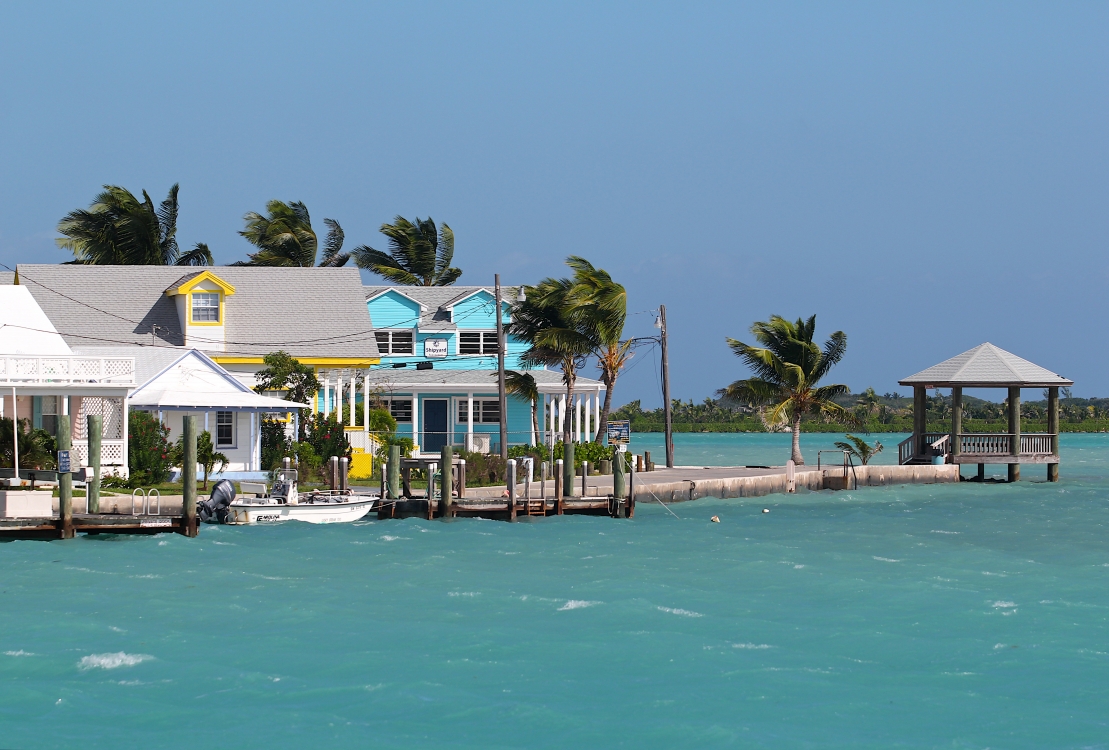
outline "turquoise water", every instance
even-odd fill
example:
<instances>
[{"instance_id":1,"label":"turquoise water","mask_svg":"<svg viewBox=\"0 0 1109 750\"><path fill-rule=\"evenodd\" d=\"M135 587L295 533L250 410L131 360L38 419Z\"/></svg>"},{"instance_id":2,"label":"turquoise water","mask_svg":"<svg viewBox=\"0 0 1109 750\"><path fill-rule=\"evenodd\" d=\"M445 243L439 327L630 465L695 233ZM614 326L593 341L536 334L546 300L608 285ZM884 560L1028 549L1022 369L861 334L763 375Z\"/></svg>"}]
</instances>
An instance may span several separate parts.
<instances>
[{"instance_id":1,"label":"turquoise water","mask_svg":"<svg viewBox=\"0 0 1109 750\"><path fill-rule=\"evenodd\" d=\"M1064 436L1062 482L880 488L674 505L678 520L659 507L640 504L634 521L573 517L518 522L409 520L326 527L292 524L268 528L205 527L196 541L174 536L0 543L0 747L420 747L1069 748L1109 746L1109 546L1109 436ZM728 449L680 434L679 458ZM772 454L779 436L727 437Z\"/></svg>"}]
</instances>

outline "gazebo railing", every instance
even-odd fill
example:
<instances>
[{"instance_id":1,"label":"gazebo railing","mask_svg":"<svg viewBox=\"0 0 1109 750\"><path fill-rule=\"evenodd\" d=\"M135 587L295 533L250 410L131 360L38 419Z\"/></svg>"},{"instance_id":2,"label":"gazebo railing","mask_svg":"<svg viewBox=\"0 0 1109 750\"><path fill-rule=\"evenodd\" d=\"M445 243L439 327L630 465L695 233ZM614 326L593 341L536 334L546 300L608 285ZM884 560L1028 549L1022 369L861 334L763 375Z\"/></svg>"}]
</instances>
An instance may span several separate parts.
<instances>
[{"instance_id":1,"label":"gazebo railing","mask_svg":"<svg viewBox=\"0 0 1109 750\"><path fill-rule=\"evenodd\" d=\"M1012 454L1012 434L995 433L981 434L959 434L961 453L965 455L983 456ZM1052 439L1056 436L1051 433L1020 434L1020 455L1050 455L1052 451Z\"/></svg>"},{"instance_id":2,"label":"gazebo railing","mask_svg":"<svg viewBox=\"0 0 1109 750\"><path fill-rule=\"evenodd\" d=\"M924 437L927 444L931 447L932 451L931 455L935 455L938 450L940 454L946 454L949 449L944 439L949 437L947 433L925 433ZM898 445L899 464L904 464L908 463L918 455L916 450L915 437L911 436Z\"/></svg>"}]
</instances>

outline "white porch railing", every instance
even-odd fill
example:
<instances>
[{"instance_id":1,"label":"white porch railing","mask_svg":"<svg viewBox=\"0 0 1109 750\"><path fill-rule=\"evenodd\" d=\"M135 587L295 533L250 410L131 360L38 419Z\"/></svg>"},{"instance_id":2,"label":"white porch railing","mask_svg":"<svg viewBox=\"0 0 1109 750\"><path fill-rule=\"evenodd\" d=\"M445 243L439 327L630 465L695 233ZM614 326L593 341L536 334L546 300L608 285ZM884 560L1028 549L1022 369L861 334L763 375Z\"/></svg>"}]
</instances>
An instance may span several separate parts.
<instances>
[{"instance_id":1,"label":"white porch railing","mask_svg":"<svg viewBox=\"0 0 1109 750\"><path fill-rule=\"evenodd\" d=\"M116 357L36 357L0 356L0 386L68 385L115 387L135 386L135 362L134 358Z\"/></svg>"}]
</instances>

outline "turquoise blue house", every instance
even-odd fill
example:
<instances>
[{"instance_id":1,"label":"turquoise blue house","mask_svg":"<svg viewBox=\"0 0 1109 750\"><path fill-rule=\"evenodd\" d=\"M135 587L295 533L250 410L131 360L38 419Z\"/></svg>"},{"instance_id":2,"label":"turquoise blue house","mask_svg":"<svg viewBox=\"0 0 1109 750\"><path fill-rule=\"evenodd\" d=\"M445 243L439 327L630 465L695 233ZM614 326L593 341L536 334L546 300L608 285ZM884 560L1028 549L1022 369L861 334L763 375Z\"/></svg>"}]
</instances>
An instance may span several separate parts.
<instances>
[{"instance_id":1,"label":"turquoise blue house","mask_svg":"<svg viewBox=\"0 0 1109 750\"><path fill-rule=\"evenodd\" d=\"M437 452L445 443L481 452L499 451L499 406L496 381L497 359L496 312L494 290L483 286L403 287L367 286L364 292L379 363L364 374L363 387L383 398L397 422L400 434L412 437L421 452ZM507 428L509 445L546 442L551 432L560 432L562 415L570 415L576 440L591 440L595 431L603 383L579 376L574 403L566 405L561 372L532 369L541 397L536 404L514 396L508 398ZM506 343L506 370L521 370L520 356L527 346L510 336ZM502 311L504 323L509 322L511 302L516 296L516 287L502 288ZM533 429L532 408L536 410L538 430Z\"/></svg>"}]
</instances>

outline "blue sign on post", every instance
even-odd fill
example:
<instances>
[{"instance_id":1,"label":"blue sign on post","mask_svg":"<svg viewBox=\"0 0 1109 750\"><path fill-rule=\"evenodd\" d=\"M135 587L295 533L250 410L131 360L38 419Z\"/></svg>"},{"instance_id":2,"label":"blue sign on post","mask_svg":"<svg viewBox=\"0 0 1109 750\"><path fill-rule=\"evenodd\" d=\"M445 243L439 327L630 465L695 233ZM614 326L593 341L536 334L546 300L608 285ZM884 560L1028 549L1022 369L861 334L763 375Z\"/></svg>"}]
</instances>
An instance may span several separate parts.
<instances>
[{"instance_id":1,"label":"blue sign on post","mask_svg":"<svg viewBox=\"0 0 1109 750\"><path fill-rule=\"evenodd\" d=\"M626 445L630 443L630 420L621 420L613 421L609 420L607 424L607 435L609 445Z\"/></svg>"},{"instance_id":2,"label":"blue sign on post","mask_svg":"<svg viewBox=\"0 0 1109 750\"><path fill-rule=\"evenodd\" d=\"M58 455L57 464L59 473L72 473L71 456L71 450L59 450Z\"/></svg>"}]
</instances>

